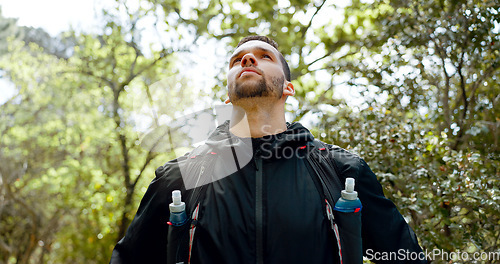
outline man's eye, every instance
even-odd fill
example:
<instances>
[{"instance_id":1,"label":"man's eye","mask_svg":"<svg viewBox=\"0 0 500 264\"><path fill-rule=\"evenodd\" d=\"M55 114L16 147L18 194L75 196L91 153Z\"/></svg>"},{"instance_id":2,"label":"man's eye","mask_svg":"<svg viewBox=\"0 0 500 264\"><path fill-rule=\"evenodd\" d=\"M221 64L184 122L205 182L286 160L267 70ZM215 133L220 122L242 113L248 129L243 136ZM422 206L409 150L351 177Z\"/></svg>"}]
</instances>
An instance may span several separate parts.
<instances>
[{"instance_id":1,"label":"man's eye","mask_svg":"<svg viewBox=\"0 0 500 264\"><path fill-rule=\"evenodd\" d=\"M272 59L270 55L265 54L261 57L264 58Z\"/></svg>"},{"instance_id":2,"label":"man's eye","mask_svg":"<svg viewBox=\"0 0 500 264\"><path fill-rule=\"evenodd\" d=\"M234 60L232 64L234 65L235 64L241 61L241 58L238 58Z\"/></svg>"}]
</instances>

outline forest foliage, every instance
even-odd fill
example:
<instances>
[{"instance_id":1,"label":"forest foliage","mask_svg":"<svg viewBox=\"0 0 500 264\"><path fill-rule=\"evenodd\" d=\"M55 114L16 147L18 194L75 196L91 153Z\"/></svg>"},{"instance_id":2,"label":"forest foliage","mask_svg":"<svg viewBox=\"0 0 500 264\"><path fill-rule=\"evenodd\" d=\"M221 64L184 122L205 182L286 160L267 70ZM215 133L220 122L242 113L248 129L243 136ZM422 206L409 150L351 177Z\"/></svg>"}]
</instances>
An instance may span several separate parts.
<instances>
[{"instance_id":1,"label":"forest foliage","mask_svg":"<svg viewBox=\"0 0 500 264\"><path fill-rule=\"evenodd\" d=\"M0 77L13 84L14 94L0 106L0 263L108 263L114 245L124 234L157 167L180 154L186 148L174 149L183 138L170 138L170 145L160 148L143 145L145 132L167 127L194 109L219 104L226 98L226 65L218 65L209 87L202 88L186 73L186 59L202 46L216 47L229 54L241 37L255 34L268 35L276 39L291 68L296 94L286 106L288 121L304 121L318 138L356 152L366 160L381 182L388 197L393 200L417 234L423 249L468 252L498 252L500 243L500 85L500 4L494 0L353 1L341 5L337 1L315 0L190 1L156 0L127 1L116 0L113 7L102 11L102 23L92 32L68 31L54 37L38 29L17 26L15 19L0 17Z\"/></svg>"}]
</instances>

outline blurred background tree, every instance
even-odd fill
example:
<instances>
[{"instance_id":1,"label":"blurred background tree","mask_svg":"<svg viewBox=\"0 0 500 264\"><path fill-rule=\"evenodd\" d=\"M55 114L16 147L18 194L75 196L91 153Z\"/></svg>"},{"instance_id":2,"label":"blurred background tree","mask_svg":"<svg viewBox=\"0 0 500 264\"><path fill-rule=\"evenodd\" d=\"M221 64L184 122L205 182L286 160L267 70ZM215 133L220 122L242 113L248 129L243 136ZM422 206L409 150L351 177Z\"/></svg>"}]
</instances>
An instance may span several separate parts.
<instances>
[{"instance_id":1,"label":"blurred background tree","mask_svg":"<svg viewBox=\"0 0 500 264\"><path fill-rule=\"evenodd\" d=\"M38 29L17 26L14 18L0 18L0 67L3 77L13 83L16 94L0 106L0 263L107 263L116 240L122 237L148 184L154 176L154 169L179 154L169 150L159 152L140 146L141 138L146 131L170 122L190 110L189 106L222 101L226 97L225 60L241 37L253 34L268 35L276 39L291 68L296 94L287 104L288 119L306 123L317 137L355 152L366 159L383 184L387 196L394 201L417 234L423 247L451 251L484 252L497 251L500 243L499 168L499 93L500 4L496 1L353 1L341 5L330 1L263 1L197 1L143 0L134 2L120 0L102 12L102 26L94 33L65 32L55 38ZM186 59L204 46L223 49L223 54L209 90L201 89L183 72L198 61Z\"/></svg>"},{"instance_id":2,"label":"blurred background tree","mask_svg":"<svg viewBox=\"0 0 500 264\"><path fill-rule=\"evenodd\" d=\"M326 63L349 75L351 85L363 89L366 95L373 89L376 95L373 100L365 101L369 107L359 113L362 119L357 122L344 120L338 114L324 118L323 125L335 127L332 132L347 129L348 140L344 140L344 146L351 146L367 159L386 185L389 196L400 202L403 210L419 234L423 245L429 249L439 248L449 251L494 251L498 249L500 230L497 224L500 220L498 199L499 183L499 110L500 88L497 80L500 76L499 5L497 1L421 1L409 3L405 1L375 1L369 4L354 1L346 10L346 18L343 27L355 33L357 41L349 45L350 54L345 62L333 61ZM386 100L376 100L381 94ZM338 121L346 124L338 127ZM338 140L327 138L338 144Z\"/></svg>"}]
</instances>

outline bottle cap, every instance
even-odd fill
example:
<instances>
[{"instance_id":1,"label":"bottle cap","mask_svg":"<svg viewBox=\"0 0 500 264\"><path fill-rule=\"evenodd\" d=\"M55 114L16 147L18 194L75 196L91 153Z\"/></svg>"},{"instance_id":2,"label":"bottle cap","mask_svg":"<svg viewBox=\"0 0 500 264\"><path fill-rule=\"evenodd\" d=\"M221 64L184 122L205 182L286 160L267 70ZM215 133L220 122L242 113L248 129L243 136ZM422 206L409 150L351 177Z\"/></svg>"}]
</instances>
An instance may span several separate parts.
<instances>
[{"instance_id":1,"label":"bottle cap","mask_svg":"<svg viewBox=\"0 0 500 264\"><path fill-rule=\"evenodd\" d=\"M358 195L356 191L354 191L355 182L354 178L346 178L345 187L345 191L344 189L341 193L342 198L346 199L347 200L356 200L358 197Z\"/></svg>"},{"instance_id":2,"label":"bottle cap","mask_svg":"<svg viewBox=\"0 0 500 264\"><path fill-rule=\"evenodd\" d=\"M346 187L345 188L347 192L353 192L354 190L355 181L354 178L346 178L346 184L345 182Z\"/></svg>"},{"instance_id":3,"label":"bottle cap","mask_svg":"<svg viewBox=\"0 0 500 264\"><path fill-rule=\"evenodd\" d=\"M181 212L185 210L185 203L181 201L181 192L178 190L174 190L172 193L172 198L173 202L171 204L170 202L169 208L171 213Z\"/></svg>"},{"instance_id":4,"label":"bottle cap","mask_svg":"<svg viewBox=\"0 0 500 264\"><path fill-rule=\"evenodd\" d=\"M176 205L180 205L181 201L181 194L180 190L175 190L172 192L172 196L173 204Z\"/></svg>"}]
</instances>

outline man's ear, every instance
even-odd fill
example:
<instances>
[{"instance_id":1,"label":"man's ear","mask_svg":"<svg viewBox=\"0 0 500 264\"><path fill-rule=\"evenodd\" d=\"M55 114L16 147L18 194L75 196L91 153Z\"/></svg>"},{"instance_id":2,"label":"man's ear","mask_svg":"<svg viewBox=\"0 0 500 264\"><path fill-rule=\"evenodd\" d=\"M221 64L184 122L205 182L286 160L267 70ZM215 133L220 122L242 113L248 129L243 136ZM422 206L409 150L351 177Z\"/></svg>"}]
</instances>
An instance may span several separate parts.
<instances>
[{"instance_id":1,"label":"man's ear","mask_svg":"<svg viewBox=\"0 0 500 264\"><path fill-rule=\"evenodd\" d=\"M292 83L288 81L285 81L285 86L283 90L283 95L286 96L293 96L295 95L295 91L294 87Z\"/></svg>"}]
</instances>

